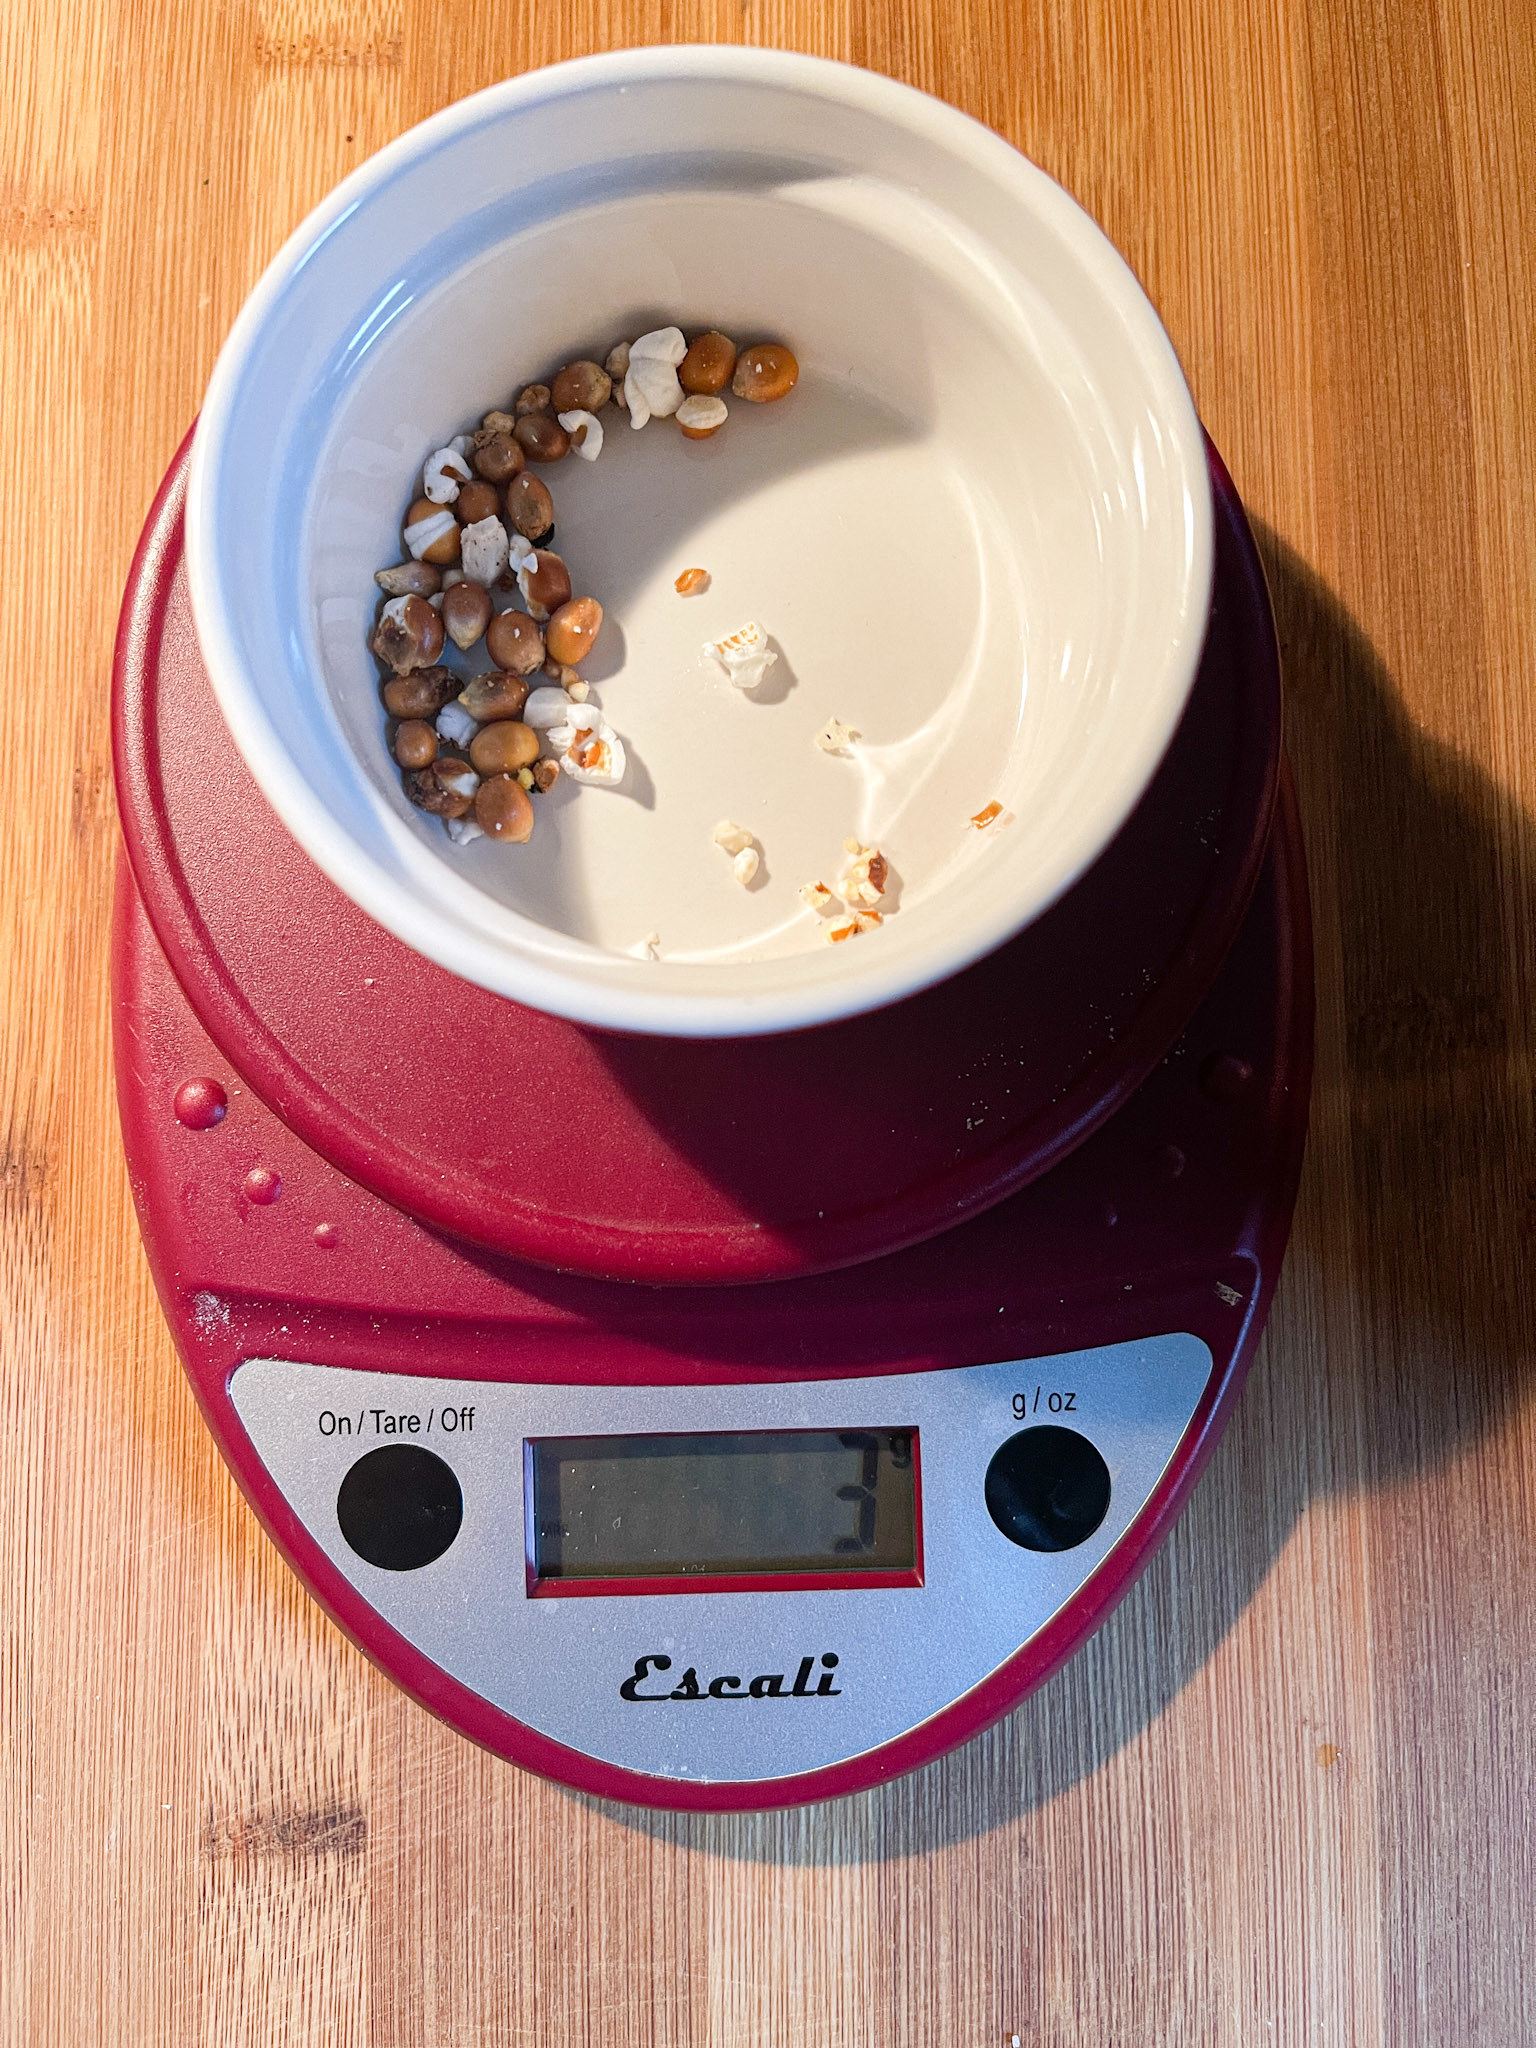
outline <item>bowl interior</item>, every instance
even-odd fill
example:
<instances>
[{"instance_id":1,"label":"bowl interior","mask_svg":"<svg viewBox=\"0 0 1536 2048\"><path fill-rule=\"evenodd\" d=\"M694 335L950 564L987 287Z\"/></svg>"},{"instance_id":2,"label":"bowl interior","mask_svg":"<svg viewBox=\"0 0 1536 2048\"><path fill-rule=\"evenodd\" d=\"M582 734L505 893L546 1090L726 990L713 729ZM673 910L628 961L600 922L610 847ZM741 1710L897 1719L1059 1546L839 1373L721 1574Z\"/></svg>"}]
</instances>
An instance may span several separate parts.
<instances>
[{"instance_id":1,"label":"bowl interior","mask_svg":"<svg viewBox=\"0 0 1536 2048\"><path fill-rule=\"evenodd\" d=\"M955 970L1047 906L1109 840L1155 768L1193 677L1210 578L1209 496L1197 424L1166 340L1118 257L1058 188L969 121L900 88L806 60L662 50L561 68L453 108L364 169L276 265L231 341L210 399L189 512L194 600L214 682L238 740L284 820L333 877L412 945L485 985L601 1024L701 1031L780 1028L866 1008ZM556 502L556 546L608 617L586 674L632 765L620 791L556 785L526 847L460 846L406 801L387 753L373 657L374 569L400 559L399 523L426 454L562 362L669 323L791 344L803 368L799 388L778 406L737 405L707 444L607 408L602 456L542 470ZM847 837L882 846L897 877L884 927L831 948L799 885L838 879ZM760 691L739 693L700 657L701 642L757 618L780 656ZM757 835L764 863L745 891L709 835L728 816ZM862 736L845 757L819 752L814 735L834 715ZM711 574L704 596L679 598L674 578L689 565ZM1008 819L979 832L969 819L995 800Z\"/></svg>"}]
</instances>

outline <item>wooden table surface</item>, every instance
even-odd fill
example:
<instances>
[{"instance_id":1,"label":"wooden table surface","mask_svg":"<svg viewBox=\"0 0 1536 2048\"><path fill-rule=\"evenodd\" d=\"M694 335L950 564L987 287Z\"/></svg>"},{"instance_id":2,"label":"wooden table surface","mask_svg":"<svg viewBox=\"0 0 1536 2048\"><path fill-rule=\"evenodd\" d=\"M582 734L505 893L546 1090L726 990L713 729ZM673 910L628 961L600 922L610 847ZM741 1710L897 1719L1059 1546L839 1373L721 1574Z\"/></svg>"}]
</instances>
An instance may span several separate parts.
<instances>
[{"instance_id":1,"label":"wooden table surface","mask_svg":"<svg viewBox=\"0 0 1536 2048\"><path fill-rule=\"evenodd\" d=\"M0 2036L6 2044L580 2044L1152 2048L1166 2043L1515 2044L1536 2038L1536 1410L1533 1405L1536 656L1536 10L1521 0L506 0L49 0L0 10L0 437L6 481L0 920ZM214 1455L168 1344L134 1228L110 1093L106 937L115 837L106 717L113 613L142 518L244 293L287 232L342 174L409 124L485 82L568 54L650 40L746 40L846 57L929 88L995 125L1090 207L1144 278L1262 533L1289 674L1288 722L1315 887L1320 1043L1311 1148L1293 1246L1264 1349L1234 1424L1174 1538L1107 1627L1051 1685L984 1740L882 1793L770 1818L652 1819L558 1791L473 1750L391 1689L330 1626L279 1562Z\"/></svg>"}]
</instances>

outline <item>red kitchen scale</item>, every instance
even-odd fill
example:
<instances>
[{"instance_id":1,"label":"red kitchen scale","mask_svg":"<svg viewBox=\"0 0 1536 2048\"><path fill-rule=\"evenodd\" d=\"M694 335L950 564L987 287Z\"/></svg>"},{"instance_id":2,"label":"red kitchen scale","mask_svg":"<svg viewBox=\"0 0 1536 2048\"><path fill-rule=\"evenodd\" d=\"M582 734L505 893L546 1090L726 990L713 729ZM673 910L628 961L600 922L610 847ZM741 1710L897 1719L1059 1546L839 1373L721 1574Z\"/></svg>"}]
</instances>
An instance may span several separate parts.
<instances>
[{"instance_id":1,"label":"red kitchen scale","mask_svg":"<svg viewBox=\"0 0 1536 2048\"><path fill-rule=\"evenodd\" d=\"M353 906L289 839L231 745L198 656L182 561L183 449L146 526L123 609L114 682L114 751L125 842L113 932L117 1080L132 1186L157 1286L197 1399L226 1461L278 1548L340 1628L417 1701L493 1752L582 1791L663 1808L783 1806L869 1788L966 1741L1040 1685L1107 1616L1167 1534L1228 1417L1256 1346L1284 1250L1303 1150L1311 1065L1311 936L1301 841L1281 754L1278 652L1261 567L1234 486L1213 450L1217 566L1207 648L1185 717L1157 776L1113 845L1055 908L988 960L883 1012L796 1035L714 1042L615 1037L518 1006L428 964Z\"/></svg>"}]
</instances>

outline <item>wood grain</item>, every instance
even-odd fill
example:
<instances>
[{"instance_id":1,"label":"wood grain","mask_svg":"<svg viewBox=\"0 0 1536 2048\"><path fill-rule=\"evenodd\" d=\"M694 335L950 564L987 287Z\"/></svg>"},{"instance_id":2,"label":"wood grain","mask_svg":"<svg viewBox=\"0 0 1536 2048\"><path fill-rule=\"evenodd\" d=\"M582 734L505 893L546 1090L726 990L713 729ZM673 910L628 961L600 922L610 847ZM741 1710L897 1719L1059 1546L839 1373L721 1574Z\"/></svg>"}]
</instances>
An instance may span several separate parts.
<instances>
[{"instance_id":1,"label":"wood grain","mask_svg":"<svg viewBox=\"0 0 1536 2048\"><path fill-rule=\"evenodd\" d=\"M1532 2039L1536 1810L1533 1001L1536 991L1536 279L1536 10L1525 0L766 0L378 0L14 0L0 15L0 440L8 483L0 887L0 2038L7 2044L191 2043L503 2048L505 2043L970 2047L1199 2043L1511 2044ZM888 1791L777 1818L654 1819L570 1797L477 1754L400 1697L343 1642L282 1568L211 1452L157 1314L124 1186L109 1083L106 931L114 847L106 700L114 610L141 519L243 294L294 222L350 167L413 121L500 75L612 44L738 39L847 57L936 91L1003 131L1093 209L1147 282L1262 533L1289 668L1289 721L1315 885L1321 1013L1314 1133L1294 1246L1264 1352L1233 1429L1170 1545L1102 1634L990 1738Z\"/></svg>"}]
</instances>

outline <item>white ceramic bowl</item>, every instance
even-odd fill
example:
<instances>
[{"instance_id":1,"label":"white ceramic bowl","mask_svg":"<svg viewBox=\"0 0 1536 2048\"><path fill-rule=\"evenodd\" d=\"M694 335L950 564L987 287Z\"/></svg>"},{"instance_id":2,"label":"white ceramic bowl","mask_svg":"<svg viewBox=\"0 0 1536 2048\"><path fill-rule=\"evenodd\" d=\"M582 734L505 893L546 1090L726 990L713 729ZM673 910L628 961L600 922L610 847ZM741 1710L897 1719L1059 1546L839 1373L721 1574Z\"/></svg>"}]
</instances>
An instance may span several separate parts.
<instances>
[{"instance_id":1,"label":"white ceramic bowl","mask_svg":"<svg viewBox=\"0 0 1536 2048\"><path fill-rule=\"evenodd\" d=\"M486 90L410 131L344 182L286 244L245 307L217 364L196 437L186 517L191 594L207 669L236 742L287 828L344 892L418 952L488 989L601 1027L706 1037L801 1028L883 1005L965 967L1043 912L1104 849L1149 783L1186 703L1204 636L1211 569L1211 505L1201 431L1171 346L1135 279L1094 223L1043 173L968 117L890 80L816 59L740 48L664 47L572 62ZM385 749L370 633L376 568L400 559L399 523L425 454L563 362L664 323L790 343L803 366L798 390L777 406L737 405L717 438L690 444L665 420L637 432L611 407L603 456L542 471L557 501L557 546L609 615L588 673L632 760L622 791L556 785L525 848L451 844L438 821L410 808ZM806 880L837 881L848 836L883 847L899 880L884 926L834 948L797 894ZM758 618L782 657L755 700L705 669L701 642ZM724 816L758 836L764 867L744 891L709 836ZM845 759L818 752L814 734L835 714L864 736ZM695 564L714 578L706 596L680 599L673 579ZM996 800L1012 819L979 831L968 820Z\"/></svg>"}]
</instances>

